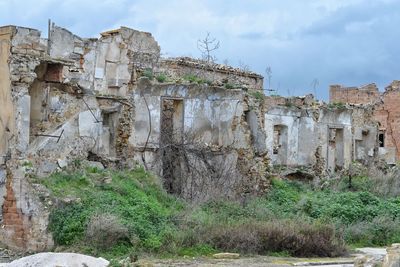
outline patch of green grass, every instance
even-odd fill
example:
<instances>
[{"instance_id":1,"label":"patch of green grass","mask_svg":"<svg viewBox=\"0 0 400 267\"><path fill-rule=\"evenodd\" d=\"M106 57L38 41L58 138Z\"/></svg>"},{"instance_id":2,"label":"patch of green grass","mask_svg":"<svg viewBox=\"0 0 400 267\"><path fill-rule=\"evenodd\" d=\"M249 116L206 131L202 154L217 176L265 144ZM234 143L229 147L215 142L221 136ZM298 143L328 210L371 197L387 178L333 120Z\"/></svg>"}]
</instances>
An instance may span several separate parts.
<instances>
[{"instance_id":1,"label":"patch of green grass","mask_svg":"<svg viewBox=\"0 0 400 267\"><path fill-rule=\"evenodd\" d=\"M272 179L270 191L263 196L255 197L244 203L229 201L212 201L198 205L191 205L165 192L157 178L139 167L132 170L123 171L89 168L72 172L65 171L54 174L47 178L34 180L42 183L50 190L52 197L58 199L57 204L51 211L49 228L57 245L75 248L86 253L103 256L110 259L126 256L133 252L175 256L193 256L208 255L221 251L236 251L240 253L254 253L287 256L315 255L319 256L340 255L343 251L343 239L349 246L381 246L400 241L400 198L384 198L367 191L370 186L368 177L354 177L351 191L347 186L345 177L334 189L315 190L310 184L293 181ZM120 239L114 239L113 245L105 249L87 240L87 230L95 218L99 214L107 214L106 218L114 218L116 235ZM107 231L108 237L113 236L111 231ZM308 244L306 250L303 244ZM61 201L66 198L70 201Z\"/></svg>"},{"instance_id":2,"label":"patch of green grass","mask_svg":"<svg viewBox=\"0 0 400 267\"><path fill-rule=\"evenodd\" d=\"M173 225L170 221L172 216L183 208L183 203L162 190L156 179L141 168L137 168L130 171L121 172L117 171L105 171L89 169L79 173L57 173L43 180L44 185L49 188L55 197L63 198L80 199L79 203L60 205L51 211L50 220L50 229L53 233L55 241L58 245L78 245L84 242L85 233L89 218L94 214L106 212L115 215L128 230L132 240L137 240L131 245L139 249L151 251L157 251L163 243L164 232L170 231ZM105 181L111 177L110 183Z\"/></svg>"},{"instance_id":3,"label":"patch of green grass","mask_svg":"<svg viewBox=\"0 0 400 267\"><path fill-rule=\"evenodd\" d=\"M214 254L218 252L216 249L211 246L207 244L199 244L192 247L184 247L178 250L177 254L180 256L198 257L199 256L206 256Z\"/></svg>"}]
</instances>

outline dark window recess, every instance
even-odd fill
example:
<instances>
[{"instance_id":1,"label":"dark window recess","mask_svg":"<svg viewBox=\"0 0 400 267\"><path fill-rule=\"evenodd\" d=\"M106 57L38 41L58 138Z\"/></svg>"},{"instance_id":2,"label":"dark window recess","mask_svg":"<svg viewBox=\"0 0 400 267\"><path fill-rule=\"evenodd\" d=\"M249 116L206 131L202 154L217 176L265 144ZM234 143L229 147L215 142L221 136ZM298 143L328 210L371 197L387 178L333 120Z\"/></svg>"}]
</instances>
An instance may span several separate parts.
<instances>
[{"instance_id":1,"label":"dark window recess","mask_svg":"<svg viewBox=\"0 0 400 267\"><path fill-rule=\"evenodd\" d=\"M58 82L58 83L63 81L63 65L61 64L57 64L49 63L47 66L47 68L44 79L48 82Z\"/></svg>"},{"instance_id":2,"label":"dark window recess","mask_svg":"<svg viewBox=\"0 0 400 267\"><path fill-rule=\"evenodd\" d=\"M379 147L384 147L385 145L385 134L383 133L379 133L379 138L378 136L379 140Z\"/></svg>"}]
</instances>

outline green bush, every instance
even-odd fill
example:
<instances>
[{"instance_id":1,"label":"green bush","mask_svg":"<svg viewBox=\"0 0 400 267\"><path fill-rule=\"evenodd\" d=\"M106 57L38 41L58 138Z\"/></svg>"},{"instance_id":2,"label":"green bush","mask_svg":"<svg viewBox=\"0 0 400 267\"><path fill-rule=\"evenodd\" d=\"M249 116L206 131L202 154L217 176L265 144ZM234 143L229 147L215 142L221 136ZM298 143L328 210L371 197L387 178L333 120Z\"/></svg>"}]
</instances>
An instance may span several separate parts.
<instances>
[{"instance_id":1,"label":"green bush","mask_svg":"<svg viewBox=\"0 0 400 267\"><path fill-rule=\"evenodd\" d=\"M167 78L167 76L163 73L161 73L156 76L156 80L161 83L162 83L166 82Z\"/></svg>"},{"instance_id":2,"label":"green bush","mask_svg":"<svg viewBox=\"0 0 400 267\"><path fill-rule=\"evenodd\" d=\"M80 204L72 204L66 206L53 209L50 215L49 220L49 230L53 233L53 237L56 244L61 245L71 245L78 241L82 239L86 230L86 227L90 212L84 205Z\"/></svg>"},{"instance_id":3,"label":"green bush","mask_svg":"<svg viewBox=\"0 0 400 267\"><path fill-rule=\"evenodd\" d=\"M55 174L46 179L45 185L50 188L55 195L67 196L73 199L81 199L81 203L62 207L56 207L51 211L50 222L50 230L54 233L56 245L69 245L82 243L86 231L90 230L87 226L93 226L93 223L89 223L89 219L96 214L107 212L121 223L117 232L122 235L122 230L126 228L129 236L137 238L137 247L156 251L162 244L163 233L171 228L170 217L181 209L182 205L180 201L171 196L167 195L155 181L156 179L140 168L127 172L115 172L103 171L99 173L85 173L77 174L61 173ZM112 177L112 182L106 183L104 177ZM69 185L66 181L70 181Z\"/></svg>"},{"instance_id":4,"label":"green bush","mask_svg":"<svg viewBox=\"0 0 400 267\"><path fill-rule=\"evenodd\" d=\"M201 83L202 79L197 76L198 75L191 74L187 74L183 76L183 79L192 83Z\"/></svg>"},{"instance_id":5,"label":"green bush","mask_svg":"<svg viewBox=\"0 0 400 267\"><path fill-rule=\"evenodd\" d=\"M263 92L259 91L253 91L249 94L253 97L259 101L263 101L265 97L265 94Z\"/></svg>"},{"instance_id":6,"label":"green bush","mask_svg":"<svg viewBox=\"0 0 400 267\"><path fill-rule=\"evenodd\" d=\"M344 109L346 106L346 104L342 102L331 102L333 103L329 103L328 107L332 109Z\"/></svg>"},{"instance_id":7,"label":"green bush","mask_svg":"<svg viewBox=\"0 0 400 267\"><path fill-rule=\"evenodd\" d=\"M151 80L155 79L154 78L154 74L152 69L148 68L149 69L145 69L142 74L142 76L149 78Z\"/></svg>"},{"instance_id":8,"label":"green bush","mask_svg":"<svg viewBox=\"0 0 400 267\"><path fill-rule=\"evenodd\" d=\"M190 205L167 193L162 189L160 181L140 168L127 171L87 169L70 172L66 171L54 174L47 178L37 180L50 189L53 198L69 198L68 205L61 201L53 201L59 204L51 210L49 228L57 245L79 247L86 253L111 257L126 255L132 252L139 253L160 253L170 255L206 255L220 251L236 251L241 253L276 254L299 256L336 256L344 253L343 239L350 246L381 246L400 241L400 198L384 198L364 190L370 186L369 178L359 176L353 180L354 186L351 191L345 185L346 177L333 189L315 190L311 185L299 182L273 179L268 193L241 203L230 201L212 201L199 205ZM102 214L110 217L106 220L97 217ZM109 221L101 225L100 221ZM95 242L86 242L89 238ZM105 242L111 246L104 247Z\"/></svg>"}]
</instances>

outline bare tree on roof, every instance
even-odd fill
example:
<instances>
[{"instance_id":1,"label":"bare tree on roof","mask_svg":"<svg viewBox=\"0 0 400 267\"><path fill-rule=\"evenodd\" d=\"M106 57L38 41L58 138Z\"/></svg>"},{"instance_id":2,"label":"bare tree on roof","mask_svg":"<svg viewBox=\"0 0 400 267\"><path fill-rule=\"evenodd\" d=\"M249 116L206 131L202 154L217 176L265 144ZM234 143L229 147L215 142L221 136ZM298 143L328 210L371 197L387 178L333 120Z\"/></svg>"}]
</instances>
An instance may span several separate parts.
<instances>
[{"instance_id":1,"label":"bare tree on roof","mask_svg":"<svg viewBox=\"0 0 400 267\"><path fill-rule=\"evenodd\" d=\"M272 72L272 68L269 66L268 65L265 71L267 76L268 82L268 90L271 90L271 86Z\"/></svg>"},{"instance_id":2,"label":"bare tree on roof","mask_svg":"<svg viewBox=\"0 0 400 267\"><path fill-rule=\"evenodd\" d=\"M215 38L211 36L209 32L207 32L207 36L203 39L199 39L197 42L197 46L200 51L202 54L202 58L209 63L214 63L216 60L216 58L212 53L220 47L220 42Z\"/></svg>"},{"instance_id":3,"label":"bare tree on roof","mask_svg":"<svg viewBox=\"0 0 400 267\"><path fill-rule=\"evenodd\" d=\"M316 77L312 82L311 85L313 88L314 97L316 97L316 92L317 94L316 90L319 85L319 81Z\"/></svg>"}]
</instances>

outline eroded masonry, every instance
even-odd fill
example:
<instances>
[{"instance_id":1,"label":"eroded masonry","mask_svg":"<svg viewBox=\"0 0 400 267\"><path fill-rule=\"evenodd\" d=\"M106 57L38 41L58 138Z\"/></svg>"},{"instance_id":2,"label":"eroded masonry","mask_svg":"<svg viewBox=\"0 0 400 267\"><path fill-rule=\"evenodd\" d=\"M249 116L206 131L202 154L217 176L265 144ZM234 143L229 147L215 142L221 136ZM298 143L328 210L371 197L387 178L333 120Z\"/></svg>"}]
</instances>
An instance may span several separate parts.
<instances>
[{"instance_id":1,"label":"eroded masonry","mask_svg":"<svg viewBox=\"0 0 400 267\"><path fill-rule=\"evenodd\" d=\"M123 27L102 33L100 38L81 38L62 28L52 25L48 38L42 38L39 31L23 27L7 26L0 28L0 195L1 216L0 240L11 247L34 250L51 249L53 239L47 229L48 208L55 203L43 203L36 193L43 189L31 181L30 176L45 179L50 174L68 167L78 161L96 167L130 168L139 165L161 177L166 190L189 200L199 202L217 198L243 199L247 196L264 192L269 184L270 170L275 166L303 167L317 175L325 175L346 168L353 160L371 165L381 154L381 133L387 131L388 123L377 125L375 110L355 105L342 106L319 103L311 96L287 98L263 95L263 76L255 73L190 58L160 58L160 48L151 34ZM385 143L388 148L391 144L386 132Z\"/></svg>"},{"instance_id":2,"label":"eroded masonry","mask_svg":"<svg viewBox=\"0 0 400 267\"><path fill-rule=\"evenodd\" d=\"M360 87L345 87L338 85L332 85L330 88L330 102L335 103L347 103L363 107L372 111L374 120L378 123L378 139L379 145L378 152L380 157L390 164L395 164L400 156L400 104L400 81L393 81L390 85L386 87L384 92L380 92L375 84L371 84Z\"/></svg>"}]
</instances>

